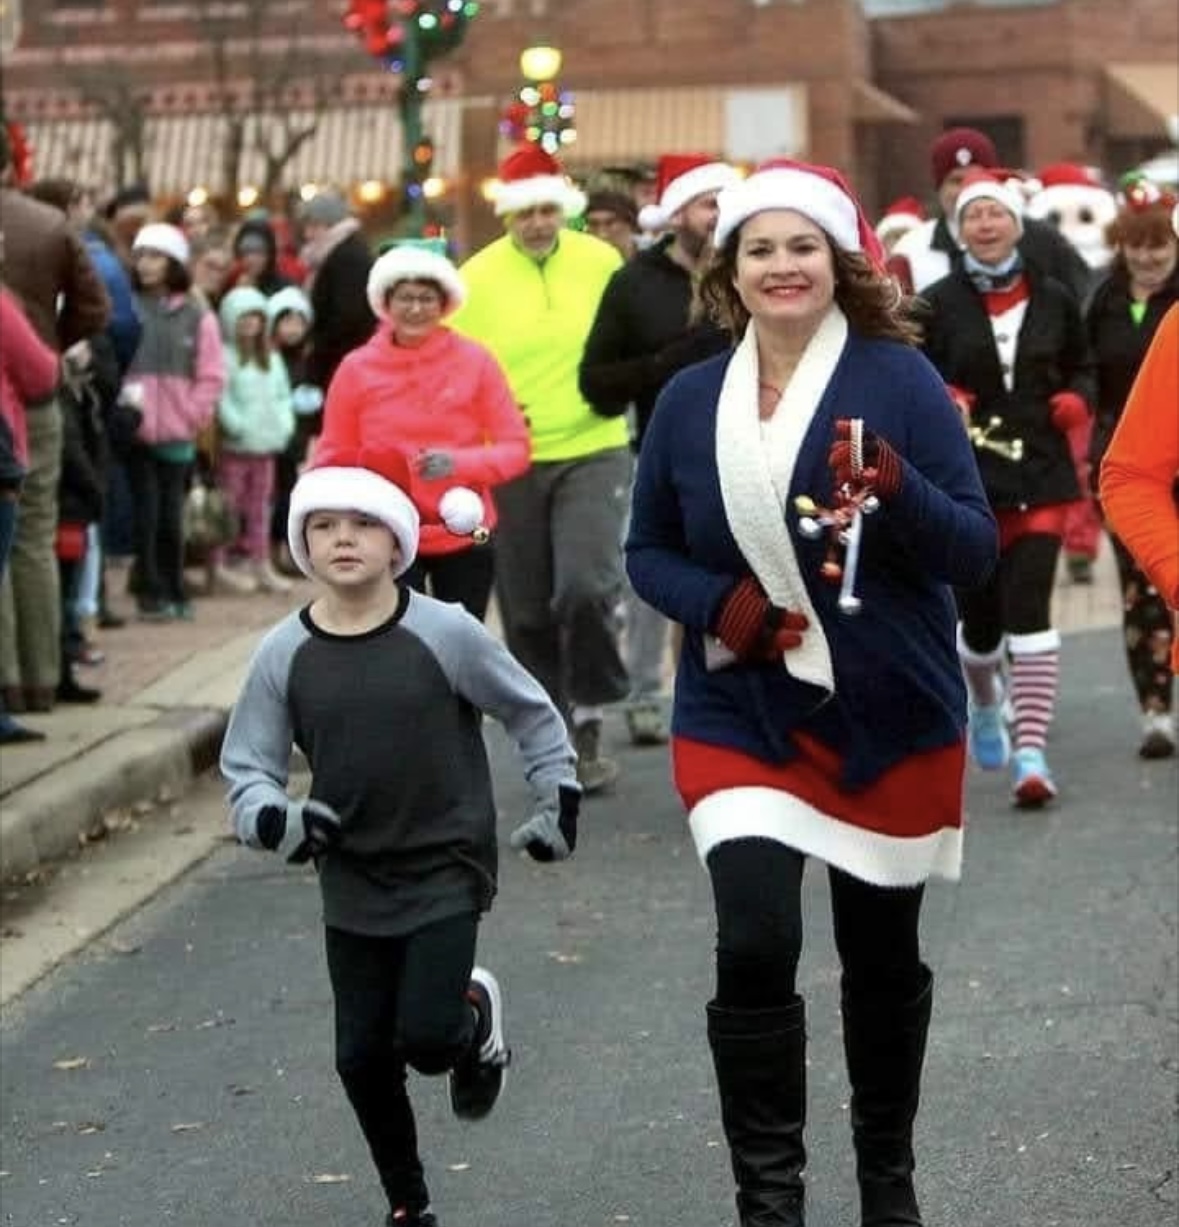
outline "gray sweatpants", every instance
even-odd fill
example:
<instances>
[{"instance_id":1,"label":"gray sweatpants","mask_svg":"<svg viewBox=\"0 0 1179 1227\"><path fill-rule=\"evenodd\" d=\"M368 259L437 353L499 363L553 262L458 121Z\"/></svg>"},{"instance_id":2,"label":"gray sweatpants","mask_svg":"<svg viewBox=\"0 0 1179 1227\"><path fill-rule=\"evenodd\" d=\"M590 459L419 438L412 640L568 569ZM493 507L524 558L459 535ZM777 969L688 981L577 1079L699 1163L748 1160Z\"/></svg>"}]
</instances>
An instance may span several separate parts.
<instances>
[{"instance_id":1,"label":"gray sweatpants","mask_svg":"<svg viewBox=\"0 0 1179 1227\"><path fill-rule=\"evenodd\" d=\"M618 448L569 461L535 463L526 474L495 489L499 520L496 536L496 590L508 648L543 685L560 709L567 714L573 705L593 706L620 700L629 693L628 673L620 655L615 611L625 585L620 537L627 510L632 458L628 448Z\"/></svg>"}]
</instances>

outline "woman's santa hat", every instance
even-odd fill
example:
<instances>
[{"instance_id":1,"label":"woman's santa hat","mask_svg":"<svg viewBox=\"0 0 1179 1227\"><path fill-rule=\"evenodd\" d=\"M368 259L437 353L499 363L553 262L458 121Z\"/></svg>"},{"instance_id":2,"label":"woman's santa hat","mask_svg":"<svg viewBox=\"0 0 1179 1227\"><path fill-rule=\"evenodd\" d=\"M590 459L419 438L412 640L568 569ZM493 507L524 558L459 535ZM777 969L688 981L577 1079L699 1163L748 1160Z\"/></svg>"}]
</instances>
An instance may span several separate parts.
<instances>
[{"instance_id":1,"label":"woman's santa hat","mask_svg":"<svg viewBox=\"0 0 1179 1227\"><path fill-rule=\"evenodd\" d=\"M638 219L641 228L650 231L662 230L668 226L675 214L695 198L706 193L716 192L741 182L741 174L727 163L716 161L707 155L685 154L670 154L660 157L657 167L656 182L657 203L645 205L639 212Z\"/></svg>"},{"instance_id":2,"label":"woman's santa hat","mask_svg":"<svg viewBox=\"0 0 1179 1227\"><path fill-rule=\"evenodd\" d=\"M419 544L420 516L416 506L406 491L412 488L412 474L408 458L401 451L387 450L377 453L363 448L317 450L314 466L302 473L291 492L288 521L288 543L293 561L306 576L314 578L305 536L306 522L311 515L324 511L351 512L367 515L386 525L397 540L400 555L392 570L395 578L408 571L415 561ZM439 509L447 529L458 536L473 536L478 542L486 539L483 502L478 493L466 487L454 486L442 498Z\"/></svg>"},{"instance_id":3,"label":"woman's santa hat","mask_svg":"<svg viewBox=\"0 0 1179 1227\"><path fill-rule=\"evenodd\" d=\"M379 318L387 321L390 317L387 301L390 291L401 281L428 281L437 283L446 298L442 314L447 315L458 309L466 299L466 288L457 268L447 257L420 244L405 242L394 246L375 261L370 271L367 284L368 302L374 314Z\"/></svg>"},{"instance_id":4,"label":"woman's santa hat","mask_svg":"<svg viewBox=\"0 0 1179 1227\"><path fill-rule=\"evenodd\" d=\"M964 179L962 189L955 204L955 226L960 229L963 213L969 204L980 199L986 199L997 203L1012 215L1016 222L1018 231L1022 235L1024 203L1016 179L1003 173L979 169L973 171Z\"/></svg>"},{"instance_id":5,"label":"woman's santa hat","mask_svg":"<svg viewBox=\"0 0 1179 1227\"><path fill-rule=\"evenodd\" d=\"M848 184L839 171L829 167L809 164L788 159L776 159L762 164L747 178L721 191L718 197L718 218L713 241L718 249L751 216L769 210L790 210L800 213L822 229L837 246L847 252L862 252L876 265L883 267L885 256L881 243Z\"/></svg>"},{"instance_id":6,"label":"woman's santa hat","mask_svg":"<svg viewBox=\"0 0 1179 1227\"><path fill-rule=\"evenodd\" d=\"M876 236L884 243L897 238L922 224L926 219L924 207L918 197L906 196L889 204L875 227Z\"/></svg>"},{"instance_id":7,"label":"woman's santa hat","mask_svg":"<svg viewBox=\"0 0 1179 1227\"><path fill-rule=\"evenodd\" d=\"M529 143L520 146L505 158L499 169L499 184L494 195L495 214L501 216L546 204L558 205L567 217L579 216L585 210L586 196L565 175L556 159L539 146Z\"/></svg>"}]
</instances>

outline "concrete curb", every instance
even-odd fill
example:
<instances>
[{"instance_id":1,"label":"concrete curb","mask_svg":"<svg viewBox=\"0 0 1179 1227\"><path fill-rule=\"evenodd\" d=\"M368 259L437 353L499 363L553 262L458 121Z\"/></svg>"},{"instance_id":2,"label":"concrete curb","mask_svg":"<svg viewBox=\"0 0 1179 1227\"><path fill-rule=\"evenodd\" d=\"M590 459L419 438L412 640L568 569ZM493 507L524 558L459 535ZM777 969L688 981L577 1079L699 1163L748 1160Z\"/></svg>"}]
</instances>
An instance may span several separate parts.
<instances>
[{"instance_id":1,"label":"concrete curb","mask_svg":"<svg viewBox=\"0 0 1179 1227\"><path fill-rule=\"evenodd\" d=\"M0 881L22 876L77 849L80 838L97 824L105 813L157 798L163 791L179 798L195 779L215 765L230 713L221 709L179 708L142 727L125 729L6 797L0 819Z\"/></svg>"}]
</instances>

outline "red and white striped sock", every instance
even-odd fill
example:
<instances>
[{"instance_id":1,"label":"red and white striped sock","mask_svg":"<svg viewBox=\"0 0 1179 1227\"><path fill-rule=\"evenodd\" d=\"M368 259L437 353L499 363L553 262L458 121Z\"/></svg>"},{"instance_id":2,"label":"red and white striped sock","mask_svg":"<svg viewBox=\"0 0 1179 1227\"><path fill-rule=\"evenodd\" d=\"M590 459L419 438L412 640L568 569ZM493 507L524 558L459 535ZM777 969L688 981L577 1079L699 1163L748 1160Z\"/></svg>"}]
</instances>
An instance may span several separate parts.
<instances>
[{"instance_id":1,"label":"red and white striped sock","mask_svg":"<svg viewBox=\"0 0 1179 1227\"><path fill-rule=\"evenodd\" d=\"M1010 668L1010 699L1014 712L1016 749L1029 748L1045 749L1048 730L1053 717L1058 684L1059 664L1059 650L1053 650L1031 653L1013 653Z\"/></svg>"}]
</instances>

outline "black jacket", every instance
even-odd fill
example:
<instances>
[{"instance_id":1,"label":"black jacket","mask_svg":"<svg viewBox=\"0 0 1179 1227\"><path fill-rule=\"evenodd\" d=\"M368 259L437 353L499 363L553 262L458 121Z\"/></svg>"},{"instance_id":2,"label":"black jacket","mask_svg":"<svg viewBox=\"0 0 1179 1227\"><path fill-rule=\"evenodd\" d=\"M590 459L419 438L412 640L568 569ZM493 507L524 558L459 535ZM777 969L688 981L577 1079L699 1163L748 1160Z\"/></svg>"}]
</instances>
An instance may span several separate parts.
<instances>
[{"instance_id":1,"label":"black jacket","mask_svg":"<svg viewBox=\"0 0 1179 1227\"><path fill-rule=\"evenodd\" d=\"M922 295L930 307L924 320L926 353L946 382L976 395L971 421L983 427L993 418L1001 419L994 437L1006 441L1023 440L1023 457L1018 462L976 445L979 467L991 504L996 509L1044 505L1077 499L1080 492L1067 438L1052 425L1049 398L1059 391L1073 391L1093 404L1092 365L1079 306L1068 289L1029 266L1030 297L1018 338L1012 390L1006 389L991 322L980 293L962 269L937 282Z\"/></svg>"},{"instance_id":2,"label":"black jacket","mask_svg":"<svg viewBox=\"0 0 1179 1227\"><path fill-rule=\"evenodd\" d=\"M1059 282L1072 292L1078 303L1085 302L1093 284L1094 274L1080 254L1055 227L1046 222L1031 218L1023 217L1023 230L1018 246L1026 265ZM931 248L949 255L952 269L956 271L962 266L964 252L951 235L948 224L943 216L936 224L930 244Z\"/></svg>"},{"instance_id":3,"label":"black jacket","mask_svg":"<svg viewBox=\"0 0 1179 1227\"><path fill-rule=\"evenodd\" d=\"M337 368L346 355L371 337L376 327L376 319L368 305L367 282L373 258L367 242L362 234L357 232L348 236L329 252L314 276L310 296L314 317L312 328L312 349L307 372L308 382L326 391Z\"/></svg>"},{"instance_id":4,"label":"black jacket","mask_svg":"<svg viewBox=\"0 0 1179 1227\"><path fill-rule=\"evenodd\" d=\"M60 390L63 424L61 468L58 487L59 523L91 523L102 519L110 458L106 414L116 401L119 383L119 368L114 346L106 333L90 339L92 363L84 379L64 381Z\"/></svg>"},{"instance_id":5,"label":"black jacket","mask_svg":"<svg viewBox=\"0 0 1179 1227\"><path fill-rule=\"evenodd\" d=\"M1130 316L1131 301L1128 274L1116 266L1096 288L1086 314L1086 327L1095 365L1096 379L1095 426L1090 453L1095 468L1099 465L1122 413L1129 391L1160 322L1170 307L1179 301L1179 266L1168 280L1147 302L1145 315L1139 325Z\"/></svg>"},{"instance_id":6,"label":"black jacket","mask_svg":"<svg viewBox=\"0 0 1179 1227\"><path fill-rule=\"evenodd\" d=\"M670 238L640 253L614 274L602 297L584 351L579 373L580 392L600 414L612 416L625 412L630 403L635 407L637 435L640 442L661 389L678 370L716 355L729 345L729 336L712 323L688 324L694 286L689 272L667 255Z\"/></svg>"}]
</instances>

